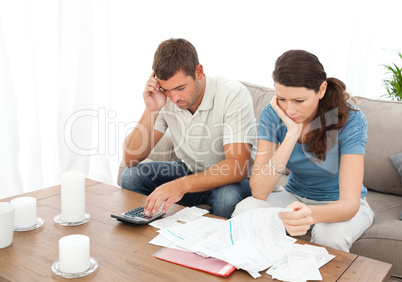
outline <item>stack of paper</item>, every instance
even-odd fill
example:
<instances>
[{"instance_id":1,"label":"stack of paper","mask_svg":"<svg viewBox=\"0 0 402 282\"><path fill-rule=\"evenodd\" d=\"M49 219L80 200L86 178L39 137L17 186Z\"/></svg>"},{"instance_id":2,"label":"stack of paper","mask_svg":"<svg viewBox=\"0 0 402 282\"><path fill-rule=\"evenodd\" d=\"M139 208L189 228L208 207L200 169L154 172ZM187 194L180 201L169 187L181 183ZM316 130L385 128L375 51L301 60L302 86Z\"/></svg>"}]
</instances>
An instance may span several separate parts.
<instances>
[{"instance_id":1,"label":"stack of paper","mask_svg":"<svg viewBox=\"0 0 402 282\"><path fill-rule=\"evenodd\" d=\"M259 272L266 269L285 256L296 240L286 235L285 229L282 222L278 216L279 212L285 210L280 208L265 208L263 209L258 209L243 213L227 221L220 225L218 230L212 235L193 246L193 250L228 262L239 268L246 270L254 277L259 277Z\"/></svg>"},{"instance_id":2,"label":"stack of paper","mask_svg":"<svg viewBox=\"0 0 402 282\"><path fill-rule=\"evenodd\" d=\"M177 225L173 227L159 230L160 235L166 239L172 242L176 245L180 247L189 251L196 251L193 247L194 245L207 238L214 233L226 220L206 217L202 217L198 219L184 224Z\"/></svg>"},{"instance_id":3,"label":"stack of paper","mask_svg":"<svg viewBox=\"0 0 402 282\"><path fill-rule=\"evenodd\" d=\"M279 212L288 210L281 208L262 208L243 213L229 220L218 219L197 215L184 224L177 224L177 217L174 224L158 231L160 234L150 242L152 244L194 252L205 257L212 257L226 262L240 269L244 269L255 278L260 277L259 272L271 267L267 273L276 278L287 281L322 280L318 268L334 257L327 254L326 248L320 248L307 245L303 246L294 244L296 240L286 235L286 231L282 221L278 216Z\"/></svg>"},{"instance_id":4,"label":"stack of paper","mask_svg":"<svg viewBox=\"0 0 402 282\"><path fill-rule=\"evenodd\" d=\"M320 273L319 268L334 258L335 256L329 254L325 248L311 245L307 245L294 244L294 245L286 257L286 259L276 264L269 269L268 268L267 274L271 275L273 279L276 279L284 281L298 281L298 282L310 280L322 280L322 277Z\"/></svg>"},{"instance_id":5,"label":"stack of paper","mask_svg":"<svg viewBox=\"0 0 402 282\"><path fill-rule=\"evenodd\" d=\"M204 214L209 213L207 210L195 207L187 207L183 209L170 216L154 221L148 224L159 229L169 228L193 221L202 217Z\"/></svg>"}]
</instances>

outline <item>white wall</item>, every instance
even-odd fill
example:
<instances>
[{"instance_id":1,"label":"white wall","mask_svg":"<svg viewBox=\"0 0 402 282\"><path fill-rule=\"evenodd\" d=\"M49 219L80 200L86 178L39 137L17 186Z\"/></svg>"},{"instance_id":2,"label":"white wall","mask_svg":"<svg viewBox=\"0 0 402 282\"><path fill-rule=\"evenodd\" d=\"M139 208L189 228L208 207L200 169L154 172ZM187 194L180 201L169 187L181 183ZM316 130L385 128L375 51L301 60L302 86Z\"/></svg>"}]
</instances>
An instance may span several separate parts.
<instances>
[{"instance_id":1,"label":"white wall","mask_svg":"<svg viewBox=\"0 0 402 282\"><path fill-rule=\"evenodd\" d=\"M401 0L366 1L354 0L327 1L211 0L198 1L172 0L135 1L129 0L12 0L0 0L0 127L1 131L0 152L4 155L0 161L0 197L58 184L60 173L67 170L83 170L88 177L115 184L123 138L141 116L144 105L141 95L147 78L151 72L153 55L160 42L171 37L184 37L195 45L205 72L272 87L271 75L276 58L288 49L306 49L319 57L329 75L344 80L351 94L377 99L383 92L384 69L379 65L399 60L392 50L402 50L400 15L402 4ZM69 118L76 113L87 113L71 131L75 143L70 145L64 127ZM76 152L78 147L96 153L89 156Z\"/></svg>"}]
</instances>

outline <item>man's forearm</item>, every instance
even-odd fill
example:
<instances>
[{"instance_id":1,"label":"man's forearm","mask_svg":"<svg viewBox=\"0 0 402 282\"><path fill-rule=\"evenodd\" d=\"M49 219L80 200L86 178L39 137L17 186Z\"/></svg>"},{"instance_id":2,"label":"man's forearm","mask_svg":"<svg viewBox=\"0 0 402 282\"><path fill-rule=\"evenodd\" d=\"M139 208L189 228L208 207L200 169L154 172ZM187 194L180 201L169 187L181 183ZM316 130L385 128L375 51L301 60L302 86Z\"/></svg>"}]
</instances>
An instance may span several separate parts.
<instances>
[{"instance_id":1,"label":"man's forearm","mask_svg":"<svg viewBox=\"0 0 402 282\"><path fill-rule=\"evenodd\" d=\"M181 182L185 187L185 193L190 193L207 191L229 184L241 182L243 180L247 177L249 169L249 161L244 161L242 162L236 159L225 159L202 172L186 176L176 180Z\"/></svg>"},{"instance_id":2,"label":"man's forearm","mask_svg":"<svg viewBox=\"0 0 402 282\"><path fill-rule=\"evenodd\" d=\"M145 109L143 114L140 120L130 134L126 138L124 142L124 146L123 150L124 154L124 160L127 167L135 166L136 165L143 160L148 157L154 145L152 144L153 140L153 128L157 117L159 112L151 112Z\"/></svg>"}]
</instances>

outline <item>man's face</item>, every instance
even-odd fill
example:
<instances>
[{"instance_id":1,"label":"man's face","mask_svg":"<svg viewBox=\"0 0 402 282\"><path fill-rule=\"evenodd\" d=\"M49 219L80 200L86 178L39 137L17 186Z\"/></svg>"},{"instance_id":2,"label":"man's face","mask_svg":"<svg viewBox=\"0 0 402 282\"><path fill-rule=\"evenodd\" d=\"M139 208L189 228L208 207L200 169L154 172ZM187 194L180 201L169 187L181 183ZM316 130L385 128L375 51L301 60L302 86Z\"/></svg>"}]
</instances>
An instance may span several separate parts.
<instances>
[{"instance_id":1,"label":"man's face","mask_svg":"<svg viewBox=\"0 0 402 282\"><path fill-rule=\"evenodd\" d=\"M202 100L203 94L203 77L202 66L201 69L201 77L199 74L200 71L198 69L198 75L196 69L196 79L194 80L191 76L187 75L181 70L177 72L174 76L167 80L162 80L157 78L161 91L174 103L182 110L188 110L193 113L196 111Z\"/></svg>"}]
</instances>

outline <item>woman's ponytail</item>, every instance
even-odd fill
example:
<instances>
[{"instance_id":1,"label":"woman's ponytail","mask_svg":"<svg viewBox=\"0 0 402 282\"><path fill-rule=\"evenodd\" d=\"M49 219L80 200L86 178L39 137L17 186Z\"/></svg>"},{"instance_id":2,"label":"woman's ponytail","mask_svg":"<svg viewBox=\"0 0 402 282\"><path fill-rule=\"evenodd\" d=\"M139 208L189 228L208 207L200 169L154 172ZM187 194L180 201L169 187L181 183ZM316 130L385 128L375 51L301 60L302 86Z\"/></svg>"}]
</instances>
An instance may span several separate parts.
<instances>
[{"instance_id":1,"label":"woman's ponytail","mask_svg":"<svg viewBox=\"0 0 402 282\"><path fill-rule=\"evenodd\" d=\"M314 121L321 123L314 128L319 128L311 132L307 136L306 140L308 145L306 151L316 156L320 160L325 161L325 153L335 145L336 139L336 130L341 129L347 122L349 115L349 110L354 110L347 102L350 96L346 91L346 85L339 79L331 77L326 79L327 87L324 97L320 100L318 110Z\"/></svg>"}]
</instances>

